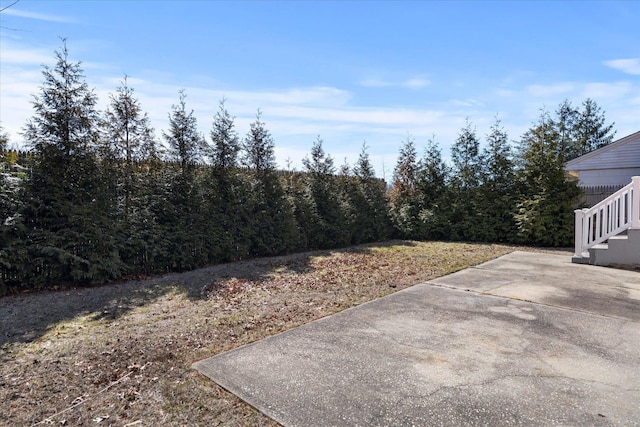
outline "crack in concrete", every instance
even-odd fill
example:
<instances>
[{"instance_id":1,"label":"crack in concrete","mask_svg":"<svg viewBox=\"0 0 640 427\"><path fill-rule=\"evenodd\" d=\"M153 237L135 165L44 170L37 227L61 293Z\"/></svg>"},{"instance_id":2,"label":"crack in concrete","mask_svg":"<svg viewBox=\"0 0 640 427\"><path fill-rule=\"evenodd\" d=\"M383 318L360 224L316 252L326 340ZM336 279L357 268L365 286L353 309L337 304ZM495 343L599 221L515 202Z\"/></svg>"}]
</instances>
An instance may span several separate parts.
<instances>
[{"instance_id":1,"label":"crack in concrete","mask_svg":"<svg viewBox=\"0 0 640 427\"><path fill-rule=\"evenodd\" d=\"M503 285L487 290L480 291L468 288L464 288L440 283L435 283L431 281L423 283L430 286L463 292L467 292L482 296L486 296L500 299L511 300L528 303L540 306L578 313L601 317L610 318L640 324L640 321L638 321L624 317L611 314L597 313L591 311L552 304L520 298L494 294L489 292L510 285Z\"/></svg>"}]
</instances>

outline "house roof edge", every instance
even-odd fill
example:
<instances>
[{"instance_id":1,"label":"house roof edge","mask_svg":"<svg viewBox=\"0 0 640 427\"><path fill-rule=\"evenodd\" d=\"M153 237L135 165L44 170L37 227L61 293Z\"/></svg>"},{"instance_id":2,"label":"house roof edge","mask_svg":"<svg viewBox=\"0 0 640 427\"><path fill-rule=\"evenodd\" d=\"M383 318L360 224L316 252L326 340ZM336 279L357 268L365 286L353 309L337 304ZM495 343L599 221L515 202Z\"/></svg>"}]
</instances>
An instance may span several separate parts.
<instances>
[{"instance_id":1,"label":"house roof edge","mask_svg":"<svg viewBox=\"0 0 640 427\"><path fill-rule=\"evenodd\" d=\"M640 139L640 131L631 134L617 140L605 146L595 150L576 158L566 162L565 166L565 170L576 170L575 166L594 157L596 157L618 146L623 145L638 138Z\"/></svg>"}]
</instances>

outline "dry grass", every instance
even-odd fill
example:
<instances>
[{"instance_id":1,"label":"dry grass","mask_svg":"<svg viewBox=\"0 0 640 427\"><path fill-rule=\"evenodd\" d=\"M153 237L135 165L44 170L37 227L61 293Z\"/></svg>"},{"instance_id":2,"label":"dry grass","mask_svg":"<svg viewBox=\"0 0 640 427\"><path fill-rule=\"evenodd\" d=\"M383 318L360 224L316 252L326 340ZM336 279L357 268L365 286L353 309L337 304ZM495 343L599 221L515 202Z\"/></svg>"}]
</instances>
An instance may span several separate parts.
<instances>
[{"instance_id":1,"label":"dry grass","mask_svg":"<svg viewBox=\"0 0 640 427\"><path fill-rule=\"evenodd\" d=\"M394 241L381 244L364 245L343 250L315 252L226 264L186 273L95 288L20 295L0 299L0 424L13 426L26 425L148 426L169 425L274 425L276 424L189 367L193 362L277 333L407 287L499 256L521 248L499 245Z\"/></svg>"}]
</instances>

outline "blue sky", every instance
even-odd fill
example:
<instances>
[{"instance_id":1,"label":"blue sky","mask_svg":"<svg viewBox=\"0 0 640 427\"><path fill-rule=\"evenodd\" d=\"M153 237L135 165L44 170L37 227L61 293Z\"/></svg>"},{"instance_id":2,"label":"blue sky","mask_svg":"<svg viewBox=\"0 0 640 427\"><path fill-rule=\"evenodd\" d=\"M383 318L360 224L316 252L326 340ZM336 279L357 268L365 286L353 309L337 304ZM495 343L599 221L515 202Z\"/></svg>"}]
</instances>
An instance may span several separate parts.
<instances>
[{"instance_id":1,"label":"blue sky","mask_svg":"<svg viewBox=\"0 0 640 427\"><path fill-rule=\"evenodd\" d=\"M187 94L187 107L194 110L201 131L208 136L213 117L223 96L240 135L245 135L258 107L274 138L278 163L284 167L288 158L297 170L318 134L323 138L325 150L340 164L355 161L365 140L377 174L390 179L400 145L410 135L420 151L434 134L447 158L451 146L468 117L483 140L498 115L512 140L517 140L545 108L553 112L564 98L578 105L589 96L601 106L621 137L640 130L640 1L575 2L385 1L252 2L192 1L86 1L22 0L0 13L0 120L14 143L20 143L20 130L32 113L30 102L42 81L41 64L54 65L54 51L61 46L60 37L66 37L71 59L82 62L88 82L100 99L99 108L103 110L125 74L151 119L158 138L167 127L167 116L183 87ZM0 7L9 6L14 0L0 0Z\"/></svg>"}]
</instances>

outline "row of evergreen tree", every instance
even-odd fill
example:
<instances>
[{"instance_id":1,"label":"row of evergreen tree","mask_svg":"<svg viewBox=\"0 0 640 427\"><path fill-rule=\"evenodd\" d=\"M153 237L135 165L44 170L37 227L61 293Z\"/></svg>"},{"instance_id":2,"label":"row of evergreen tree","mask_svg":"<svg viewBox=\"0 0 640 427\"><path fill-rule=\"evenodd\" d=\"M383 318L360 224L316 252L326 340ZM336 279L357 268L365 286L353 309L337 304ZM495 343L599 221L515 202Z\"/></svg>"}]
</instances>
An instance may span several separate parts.
<instances>
[{"instance_id":1,"label":"row of evergreen tree","mask_svg":"<svg viewBox=\"0 0 640 427\"><path fill-rule=\"evenodd\" d=\"M387 213L384 182L376 178L365 147L356 165L337 170L331 157L324 153L320 137L313 145L310 156L304 160L304 173L279 173L276 169L273 140L259 114L243 139L234 130L234 120L222 102L212 124L209 142L198 132L194 112L187 109L184 91L169 115L169 129L161 134L166 150L158 142L147 118L126 79L111 97L109 106L103 115L96 110L97 99L87 85L79 63L71 63L64 44L54 68L44 67L44 81L33 103L34 115L24 128L23 137L30 150L24 165L8 159L8 136L2 135L2 168L16 172L1 174L0 224L0 293L63 284L101 283L127 275L186 270L213 263L319 248L329 248L387 239L393 231Z\"/></svg>"},{"instance_id":2,"label":"row of evergreen tree","mask_svg":"<svg viewBox=\"0 0 640 427\"><path fill-rule=\"evenodd\" d=\"M314 142L309 156L303 160L303 172L276 171L273 140L259 113L244 139L235 132L234 121L222 101L214 119L208 140L198 132L195 115L187 109L184 91L169 115L169 129L163 132L161 145L126 78L110 99L109 107L102 115L96 108L97 98L87 85L80 64L69 61L67 47L64 43L53 68L44 66L42 87L33 102L34 114L24 128L23 137L30 152L18 158L7 150L8 135L0 134L0 240L0 294L63 284L81 285L107 282L128 275L143 275L191 269L213 263L313 249L323 249L396 238L515 242L557 246L570 244L575 203L579 192L574 182L566 180L562 166L567 159L611 142L613 135L596 103L587 99L579 110L564 102L553 119L547 112L523 137L514 153L503 129L497 120L482 151L474 129L469 122L453 145L451 167L443 160L439 146L431 140L421 160L410 138L402 146L390 191L375 175L365 144L355 166L335 167L332 157L324 152L320 137Z\"/></svg>"},{"instance_id":3,"label":"row of evergreen tree","mask_svg":"<svg viewBox=\"0 0 640 427\"><path fill-rule=\"evenodd\" d=\"M564 166L567 161L608 144L614 139L613 125L606 125L603 112L592 99L586 99L581 108L574 108L568 100L561 103L554 116L545 111L514 147L498 119L491 128L482 151L475 128L468 122L460 132L451 150L451 166L444 162L439 146L432 140L428 142L423 157L419 159L413 140L408 139L401 148L390 194L390 214L394 225L403 237L418 239L435 239L519 243L546 246L572 246L574 230L574 210L579 202L581 193L576 182L566 176Z\"/></svg>"}]
</instances>

